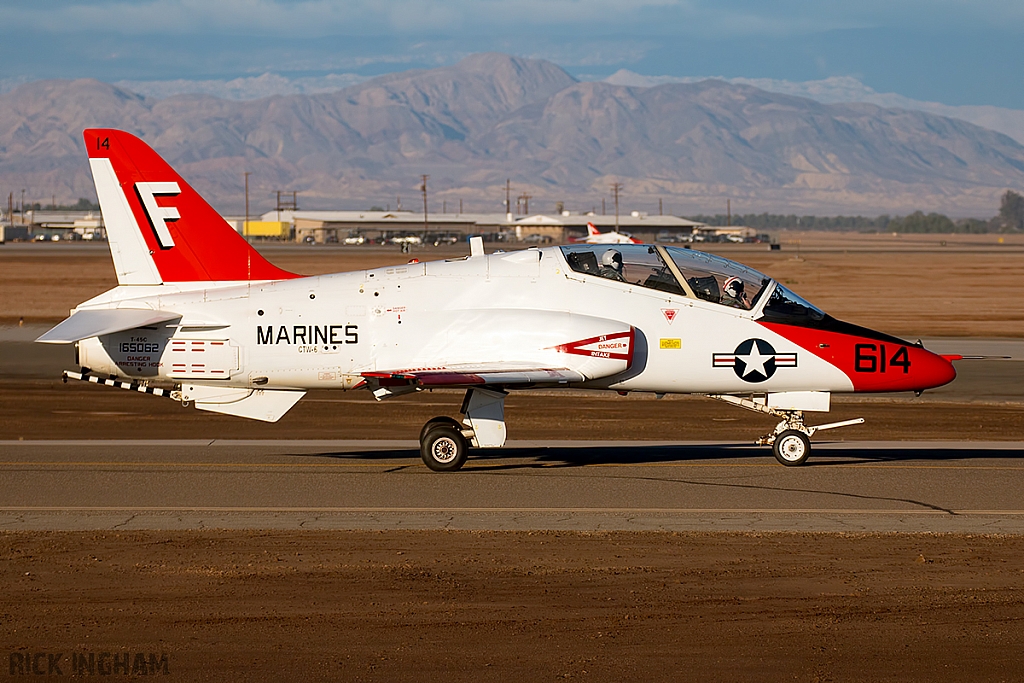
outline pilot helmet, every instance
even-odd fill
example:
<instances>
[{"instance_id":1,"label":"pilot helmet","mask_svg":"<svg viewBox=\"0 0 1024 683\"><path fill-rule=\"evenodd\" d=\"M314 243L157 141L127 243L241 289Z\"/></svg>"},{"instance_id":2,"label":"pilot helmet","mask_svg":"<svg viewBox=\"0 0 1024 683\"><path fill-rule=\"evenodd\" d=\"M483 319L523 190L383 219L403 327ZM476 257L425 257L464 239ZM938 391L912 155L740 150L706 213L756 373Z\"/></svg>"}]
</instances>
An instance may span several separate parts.
<instances>
[{"instance_id":1,"label":"pilot helmet","mask_svg":"<svg viewBox=\"0 0 1024 683\"><path fill-rule=\"evenodd\" d=\"M744 282L737 277L733 276L726 280L722 289L730 296L738 299L744 295Z\"/></svg>"},{"instance_id":2,"label":"pilot helmet","mask_svg":"<svg viewBox=\"0 0 1024 683\"><path fill-rule=\"evenodd\" d=\"M622 257L620 251L609 249L602 254L601 259L601 264L619 271L622 266Z\"/></svg>"}]
</instances>

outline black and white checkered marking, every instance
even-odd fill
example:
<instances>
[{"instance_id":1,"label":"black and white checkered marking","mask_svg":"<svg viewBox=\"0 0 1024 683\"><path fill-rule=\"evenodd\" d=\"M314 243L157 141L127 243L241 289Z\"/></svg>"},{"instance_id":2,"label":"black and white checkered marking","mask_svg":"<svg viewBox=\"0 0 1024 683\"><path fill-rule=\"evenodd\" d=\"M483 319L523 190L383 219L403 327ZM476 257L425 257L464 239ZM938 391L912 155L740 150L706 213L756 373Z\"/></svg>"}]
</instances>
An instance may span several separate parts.
<instances>
[{"instance_id":1,"label":"black and white checkered marking","mask_svg":"<svg viewBox=\"0 0 1024 683\"><path fill-rule=\"evenodd\" d=\"M169 390L143 385L137 382L126 382L107 378L103 378L85 373L80 373L69 371L64 372L65 381L69 378L123 389L162 397L170 394Z\"/></svg>"}]
</instances>

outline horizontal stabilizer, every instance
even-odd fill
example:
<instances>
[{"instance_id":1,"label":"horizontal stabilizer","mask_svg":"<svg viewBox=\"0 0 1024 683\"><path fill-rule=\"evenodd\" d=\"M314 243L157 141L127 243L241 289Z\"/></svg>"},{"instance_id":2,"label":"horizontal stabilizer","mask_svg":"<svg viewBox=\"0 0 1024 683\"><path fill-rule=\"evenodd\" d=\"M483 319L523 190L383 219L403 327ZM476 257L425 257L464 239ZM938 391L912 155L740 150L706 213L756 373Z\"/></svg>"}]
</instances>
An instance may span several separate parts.
<instances>
[{"instance_id":1,"label":"horizontal stabilizer","mask_svg":"<svg viewBox=\"0 0 1024 683\"><path fill-rule=\"evenodd\" d=\"M182 314L148 309L105 309L103 310L80 310L35 340L42 343L67 344L89 338L152 325L180 318Z\"/></svg>"},{"instance_id":2,"label":"horizontal stabilizer","mask_svg":"<svg viewBox=\"0 0 1024 683\"><path fill-rule=\"evenodd\" d=\"M269 422L276 422L288 412L307 392L299 390L271 390L199 385L189 385L182 386L182 401L194 401L196 409Z\"/></svg>"}]
</instances>

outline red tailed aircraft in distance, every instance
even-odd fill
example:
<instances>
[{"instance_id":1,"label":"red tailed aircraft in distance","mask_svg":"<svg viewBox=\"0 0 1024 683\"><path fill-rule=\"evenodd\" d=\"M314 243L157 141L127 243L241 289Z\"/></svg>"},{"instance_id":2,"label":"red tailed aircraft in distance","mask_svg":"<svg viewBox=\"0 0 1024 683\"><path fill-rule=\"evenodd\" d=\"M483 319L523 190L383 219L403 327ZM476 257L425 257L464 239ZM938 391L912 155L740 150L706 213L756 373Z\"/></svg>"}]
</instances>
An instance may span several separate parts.
<instances>
[{"instance_id":1,"label":"red tailed aircraft in distance","mask_svg":"<svg viewBox=\"0 0 1024 683\"><path fill-rule=\"evenodd\" d=\"M600 232L592 222L587 222L587 236L573 240L577 243L596 244L640 244L643 243L626 233L621 233L616 230L604 233Z\"/></svg>"},{"instance_id":2,"label":"red tailed aircraft in distance","mask_svg":"<svg viewBox=\"0 0 1024 683\"><path fill-rule=\"evenodd\" d=\"M288 273L265 260L151 148L132 134L112 129L89 129L84 136L119 285L75 307L70 316L36 341L76 345L78 369L64 376L165 396L203 410L272 422L278 420L310 389L365 390L379 400L432 388L464 389L461 419L445 416L431 419L420 432L421 456L434 471L459 470L471 448L498 448L505 443L504 399L511 390L576 388L702 395L780 418L776 428L761 439L784 465L802 465L811 451L809 437L818 431L863 421L854 420L814 426L804 424L806 412L828 412L832 393L922 391L954 380L953 356L939 356L915 343L835 319L767 275L716 255L655 244L579 244L485 254L480 237L471 238L469 257L309 277Z\"/></svg>"}]
</instances>

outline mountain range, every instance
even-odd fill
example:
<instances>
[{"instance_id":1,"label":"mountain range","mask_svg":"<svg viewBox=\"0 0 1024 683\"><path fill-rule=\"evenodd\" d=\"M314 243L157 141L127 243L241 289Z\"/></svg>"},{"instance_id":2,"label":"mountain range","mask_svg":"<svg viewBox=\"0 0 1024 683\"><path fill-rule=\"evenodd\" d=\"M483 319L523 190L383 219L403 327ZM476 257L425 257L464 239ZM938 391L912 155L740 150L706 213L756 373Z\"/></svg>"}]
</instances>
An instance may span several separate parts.
<instances>
[{"instance_id":1,"label":"mountain range","mask_svg":"<svg viewBox=\"0 0 1024 683\"><path fill-rule=\"evenodd\" d=\"M81 136L83 127L119 127L143 137L223 212L237 213L243 205L243 171L249 171L253 212L267 210L274 190L298 190L302 208L367 208L370 204L419 206L420 175L427 173L432 212L463 199L467 211L502 211L507 178L515 196L528 193L533 211L552 211L557 201L572 209L599 208L612 183L622 183L622 209L656 211L661 198L667 213L721 213L730 198L734 212L902 214L919 209L985 217L995 214L1002 191L1024 188L1024 147L1009 136L957 119L925 112L860 103L827 103L719 80L641 86L579 81L553 63L492 53L471 56L453 66L385 75L332 92L276 96L240 102L197 93L157 99L94 80L30 82L0 96L0 191L25 192L26 201L70 200L94 196Z\"/></svg>"}]
</instances>

